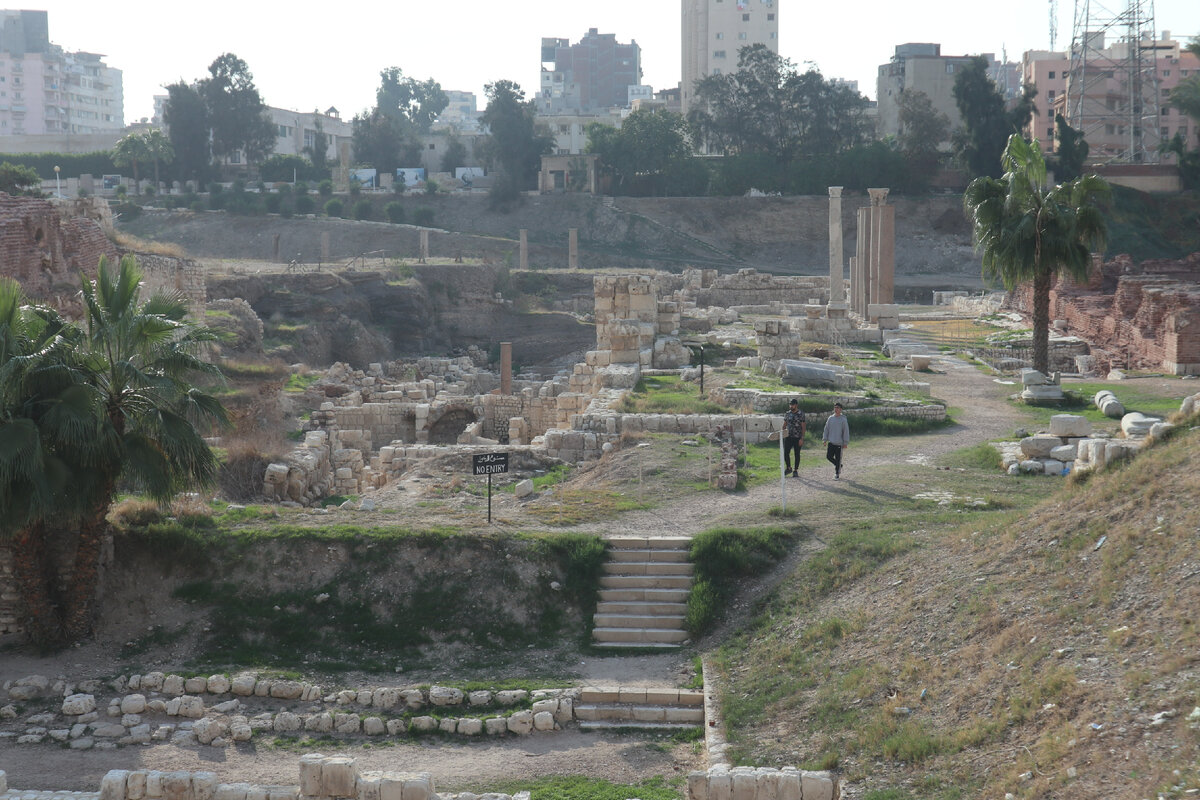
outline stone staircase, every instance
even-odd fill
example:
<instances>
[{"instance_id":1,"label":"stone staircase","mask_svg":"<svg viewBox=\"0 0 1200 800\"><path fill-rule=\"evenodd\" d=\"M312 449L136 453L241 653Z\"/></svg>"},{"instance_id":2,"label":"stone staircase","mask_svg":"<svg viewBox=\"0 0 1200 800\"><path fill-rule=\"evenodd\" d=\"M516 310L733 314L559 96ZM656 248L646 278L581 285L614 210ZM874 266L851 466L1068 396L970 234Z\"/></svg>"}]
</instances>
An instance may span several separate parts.
<instances>
[{"instance_id":1,"label":"stone staircase","mask_svg":"<svg viewBox=\"0 0 1200 800\"><path fill-rule=\"evenodd\" d=\"M594 617L593 639L597 646L616 648L677 648L690 637L684 628L687 598L692 582L692 565L687 561L691 541L688 537L654 538L617 537L610 540L610 558L601 581L600 597Z\"/></svg>"},{"instance_id":2,"label":"stone staircase","mask_svg":"<svg viewBox=\"0 0 1200 800\"><path fill-rule=\"evenodd\" d=\"M635 727L641 729L671 731L702 727L704 723L704 696L702 691L670 688L584 687L573 709L581 730L588 730Z\"/></svg>"}]
</instances>

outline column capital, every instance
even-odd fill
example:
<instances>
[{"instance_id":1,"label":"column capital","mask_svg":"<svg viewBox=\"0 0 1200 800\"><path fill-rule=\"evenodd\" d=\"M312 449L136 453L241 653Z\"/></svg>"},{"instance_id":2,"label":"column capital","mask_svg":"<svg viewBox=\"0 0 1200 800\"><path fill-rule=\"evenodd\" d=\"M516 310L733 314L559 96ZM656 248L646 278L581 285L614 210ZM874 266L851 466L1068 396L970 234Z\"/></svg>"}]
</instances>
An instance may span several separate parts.
<instances>
[{"instance_id":1,"label":"column capital","mask_svg":"<svg viewBox=\"0 0 1200 800\"><path fill-rule=\"evenodd\" d=\"M871 205L876 206L880 206L885 202L889 192L889 188L868 188L868 193L870 197Z\"/></svg>"},{"instance_id":2,"label":"column capital","mask_svg":"<svg viewBox=\"0 0 1200 800\"><path fill-rule=\"evenodd\" d=\"M829 197L834 198L838 198L842 196L843 187L839 186L832 186L828 187L828 191Z\"/></svg>"}]
</instances>

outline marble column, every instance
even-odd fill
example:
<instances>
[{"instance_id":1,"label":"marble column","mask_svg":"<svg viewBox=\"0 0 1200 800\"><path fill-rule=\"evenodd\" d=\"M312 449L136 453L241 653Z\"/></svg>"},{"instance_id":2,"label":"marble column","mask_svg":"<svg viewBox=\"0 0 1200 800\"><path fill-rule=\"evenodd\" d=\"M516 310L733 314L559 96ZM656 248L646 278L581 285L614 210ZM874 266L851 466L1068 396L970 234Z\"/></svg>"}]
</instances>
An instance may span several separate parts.
<instances>
[{"instance_id":1,"label":"marble column","mask_svg":"<svg viewBox=\"0 0 1200 800\"><path fill-rule=\"evenodd\" d=\"M845 301L843 267L842 187L828 187L829 199L829 240L830 278L829 307L844 307Z\"/></svg>"},{"instance_id":2,"label":"marble column","mask_svg":"<svg viewBox=\"0 0 1200 800\"><path fill-rule=\"evenodd\" d=\"M419 257L420 263L425 263L429 256L429 230L422 229L419 234Z\"/></svg>"},{"instance_id":3,"label":"marble column","mask_svg":"<svg viewBox=\"0 0 1200 800\"><path fill-rule=\"evenodd\" d=\"M578 228L569 228L569 235L568 264L568 269L578 269Z\"/></svg>"},{"instance_id":4,"label":"marble column","mask_svg":"<svg viewBox=\"0 0 1200 800\"><path fill-rule=\"evenodd\" d=\"M527 229L520 229L519 238L519 268L522 270L528 270L528 233Z\"/></svg>"},{"instance_id":5,"label":"marble column","mask_svg":"<svg viewBox=\"0 0 1200 800\"><path fill-rule=\"evenodd\" d=\"M870 253L868 305L884 302L880 298L881 265L883 245L882 241L883 235L883 209L889 190L885 188L868 188L870 202L871 246Z\"/></svg>"}]
</instances>

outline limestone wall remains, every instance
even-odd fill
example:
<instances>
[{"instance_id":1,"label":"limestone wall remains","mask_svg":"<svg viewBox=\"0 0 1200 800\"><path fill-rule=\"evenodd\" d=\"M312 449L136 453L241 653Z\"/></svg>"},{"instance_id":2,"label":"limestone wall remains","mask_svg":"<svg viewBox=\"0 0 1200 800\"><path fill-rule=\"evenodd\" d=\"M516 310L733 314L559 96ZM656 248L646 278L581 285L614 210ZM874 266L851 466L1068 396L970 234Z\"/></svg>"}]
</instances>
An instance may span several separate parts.
<instances>
[{"instance_id":1,"label":"limestone wall remains","mask_svg":"<svg viewBox=\"0 0 1200 800\"><path fill-rule=\"evenodd\" d=\"M690 278L691 271L685 275L684 293L700 307L711 306L725 307L751 305L764 305L773 302L779 302L791 304L829 303L829 276L786 276L761 273L754 269L741 269L735 273L720 275L705 275L713 271L694 271L702 274L697 278Z\"/></svg>"},{"instance_id":2,"label":"limestone wall remains","mask_svg":"<svg viewBox=\"0 0 1200 800\"><path fill-rule=\"evenodd\" d=\"M773 768L735 767L719 764L706 771L694 771L688 774L686 800L717 800L725 798L737 798L741 800L838 800L840 793L839 783L831 773L800 770L794 767Z\"/></svg>"},{"instance_id":3,"label":"limestone wall remains","mask_svg":"<svg viewBox=\"0 0 1200 800\"><path fill-rule=\"evenodd\" d=\"M1200 253L1194 253L1185 259L1148 261L1136 265L1129 256L1122 255L1094 267L1088 282L1082 286L1060 276L1050 294L1052 320L1063 320L1066 331L1089 341L1097 369L1103 372L1112 367L1159 369L1174 374L1200 374ZM1010 305L1023 313L1032 313L1032 286L1022 286L1010 295Z\"/></svg>"},{"instance_id":4,"label":"limestone wall remains","mask_svg":"<svg viewBox=\"0 0 1200 800\"><path fill-rule=\"evenodd\" d=\"M189 315L196 320L203 320L207 294L205 270L193 260L147 253L134 253L138 264L143 273L143 297L147 297L152 293L158 291L177 292L185 298L189 308Z\"/></svg>"}]
</instances>

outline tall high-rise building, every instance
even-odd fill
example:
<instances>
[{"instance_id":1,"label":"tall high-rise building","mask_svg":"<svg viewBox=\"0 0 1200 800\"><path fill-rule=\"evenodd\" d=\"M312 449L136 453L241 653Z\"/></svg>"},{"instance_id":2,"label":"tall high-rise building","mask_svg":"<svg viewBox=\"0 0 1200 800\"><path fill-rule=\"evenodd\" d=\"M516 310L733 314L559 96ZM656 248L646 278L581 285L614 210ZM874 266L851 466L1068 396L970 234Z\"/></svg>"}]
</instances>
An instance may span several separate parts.
<instances>
[{"instance_id":1,"label":"tall high-rise building","mask_svg":"<svg viewBox=\"0 0 1200 800\"><path fill-rule=\"evenodd\" d=\"M682 71L681 96L682 110L686 113L693 102L696 82L707 76L735 71L738 63L738 53L742 47L762 43L775 53L779 53L779 0L682 0Z\"/></svg>"},{"instance_id":2,"label":"tall high-rise building","mask_svg":"<svg viewBox=\"0 0 1200 800\"><path fill-rule=\"evenodd\" d=\"M567 39L543 38L541 49L541 84L537 99L538 111L543 114L590 113L607 109L628 107L630 103L628 87L641 85L640 48L635 41L625 44L616 41L616 34L601 34L593 27L578 43L571 45Z\"/></svg>"},{"instance_id":3,"label":"tall high-rise building","mask_svg":"<svg viewBox=\"0 0 1200 800\"><path fill-rule=\"evenodd\" d=\"M70 136L118 137L124 128L122 72L107 65L100 54L85 52L69 52L49 41L47 11L0 10L0 150L6 150L4 137L53 135L63 139L58 148L70 150ZM29 147L27 140L13 147ZM95 149L93 141L84 147Z\"/></svg>"}]
</instances>

